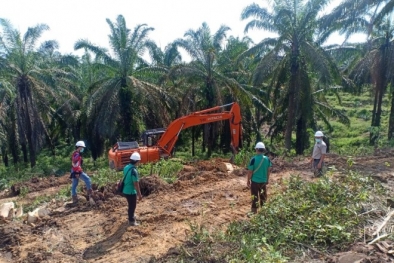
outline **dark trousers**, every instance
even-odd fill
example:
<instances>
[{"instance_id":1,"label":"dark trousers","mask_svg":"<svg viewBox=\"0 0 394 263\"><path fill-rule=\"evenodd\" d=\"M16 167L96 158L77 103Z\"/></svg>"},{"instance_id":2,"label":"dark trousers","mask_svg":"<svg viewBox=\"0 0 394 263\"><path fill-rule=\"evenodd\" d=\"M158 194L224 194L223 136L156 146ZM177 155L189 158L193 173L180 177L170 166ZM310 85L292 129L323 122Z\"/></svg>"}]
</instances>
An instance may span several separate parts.
<instances>
[{"instance_id":1,"label":"dark trousers","mask_svg":"<svg viewBox=\"0 0 394 263\"><path fill-rule=\"evenodd\" d=\"M134 222L135 220L134 214L136 209L137 199L137 195L135 194L124 194L125 198L126 197L128 204L128 220Z\"/></svg>"},{"instance_id":2,"label":"dark trousers","mask_svg":"<svg viewBox=\"0 0 394 263\"><path fill-rule=\"evenodd\" d=\"M318 165L320 161L320 159L314 159L313 163L314 175L314 176L318 177L323 175L323 173L324 161L323 161L320 169L317 168Z\"/></svg>"},{"instance_id":3,"label":"dark trousers","mask_svg":"<svg viewBox=\"0 0 394 263\"><path fill-rule=\"evenodd\" d=\"M267 199L267 183L257 183L252 181L251 184L252 205L252 210L256 210L259 207L263 206Z\"/></svg>"}]
</instances>

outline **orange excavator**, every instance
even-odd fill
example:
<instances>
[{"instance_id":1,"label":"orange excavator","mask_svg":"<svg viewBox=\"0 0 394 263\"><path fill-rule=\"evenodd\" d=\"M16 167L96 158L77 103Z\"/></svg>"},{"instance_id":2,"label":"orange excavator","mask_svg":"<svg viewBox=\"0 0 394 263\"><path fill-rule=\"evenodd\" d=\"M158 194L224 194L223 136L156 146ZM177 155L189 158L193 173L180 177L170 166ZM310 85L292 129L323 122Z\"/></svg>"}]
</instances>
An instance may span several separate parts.
<instances>
[{"instance_id":1,"label":"orange excavator","mask_svg":"<svg viewBox=\"0 0 394 263\"><path fill-rule=\"evenodd\" d=\"M134 152L139 152L141 156L141 163L153 162L170 157L171 157L176 142L181 131L190 127L210 123L226 120L229 120L230 124L231 140L231 148L234 154L236 154L240 145L241 132L241 118L240 107L238 103L234 102L226 105L218 106L200 111L194 112L188 115L179 118L170 123L167 129L162 128L149 130L145 131L141 136L144 146L139 146L138 142L118 142L108 151L109 163L110 168L118 170L122 170L124 166L129 163L131 154ZM231 106L230 111L225 111L222 109Z\"/></svg>"}]
</instances>

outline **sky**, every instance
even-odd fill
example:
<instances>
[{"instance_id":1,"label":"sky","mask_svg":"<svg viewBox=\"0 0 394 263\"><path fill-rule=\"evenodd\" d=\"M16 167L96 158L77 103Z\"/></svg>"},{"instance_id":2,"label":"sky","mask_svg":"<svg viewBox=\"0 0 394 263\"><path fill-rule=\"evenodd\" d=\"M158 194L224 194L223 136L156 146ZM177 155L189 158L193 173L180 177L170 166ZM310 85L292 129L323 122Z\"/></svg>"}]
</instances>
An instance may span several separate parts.
<instances>
[{"instance_id":1,"label":"sky","mask_svg":"<svg viewBox=\"0 0 394 263\"><path fill-rule=\"evenodd\" d=\"M196 30L206 21L213 34L217 31L222 24L232 28L228 35L243 37L245 26L250 19L242 21L240 17L243 9L254 2L262 6L267 6L268 0L162 0L44 0L1 0L0 18L8 19L14 27L24 34L29 27L42 23L49 25L50 30L43 34L40 40L58 40L60 52L78 54L74 49L75 42L80 39L86 39L99 46L108 48L108 36L110 32L106 19L115 22L118 15L124 15L127 27L132 29L139 24L145 24L156 29L148 35L163 49L169 43L178 38L182 38L185 32L190 29ZM270 34L256 29L249 31L246 35L258 42Z\"/></svg>"}]
</instances>

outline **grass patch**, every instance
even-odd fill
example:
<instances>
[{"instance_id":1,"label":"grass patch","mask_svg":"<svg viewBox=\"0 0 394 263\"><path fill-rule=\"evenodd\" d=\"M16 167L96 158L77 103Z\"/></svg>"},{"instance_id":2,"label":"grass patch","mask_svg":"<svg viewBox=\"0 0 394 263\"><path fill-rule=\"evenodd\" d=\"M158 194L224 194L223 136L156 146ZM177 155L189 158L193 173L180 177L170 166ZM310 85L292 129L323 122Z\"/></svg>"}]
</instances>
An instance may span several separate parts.
<instances>
[{"instance_id":1,"label":"grass patch","mask_svg":"<svg viewBox=\"0 0 394 263\"><path fill-rule=\"evenodd\" d=\"M35 197L35 199L29 204L23 207L24 214L25 213L30 212L37 208L38 207L53 200L56 200L65 201L71 197L71 184L61 188L56 194L50 195L44 195ZM23 198L22 195L21 198Z\"/></svg>"},{"instance_id":2,"label":"grass patch","mask_svg":"<svg viewBox=\"0 0 394 263\"><path fill-rule=\"evenodd\" d=\"M330 124L332 127L332 131L328 131L326 126L326 133L330 138L330 151L338 154L345 155L349 154L354 155L363 155L372 153L376 147L385 147L390 146L390 142L387 139L388 122L390 107L389 96L384 96L382 104L381 126L379 128L375 127L371 127L372 112L373 106L373 98L370 92L365 92L357 96L352 94L341 92L340 95L342 104L339 104L335 95L326 95L327 101L337 109L346 113L350 120L350 128L340 123L335 119L330 119ZM375 145L369 145L369 139L370 133L373 133L378 139ZM325 127L324 123L318 121L318 127Z\"/></svg>"},{"instance_id":3,"label":"grass patch","mask_svg":"<svg viewBox=\"0 0 394 263\"><path fill-rule=\"evenodd\" d=\"M351 243L362 238L361 231L366 220L366 215L362 215L363 205L371 201L372 196L383 193L382 188L377 186L375 180L350 171L347 175L339 178L324 177L315 182L305 182L300 177L292 176L285 184L284 190L272 189L277 192L261 210L249 221L245 221L232 223L223 235L208 234L202 226L192 228L193 233L190 243L182 250L187 250L189 255L182 254L180 260L187 262L198 262L193 258L198 257L199 262L209 262L213 259L219 259L213 262L263 262L288 262L302 255L302 249L309 247L321 251L339 251ZM212 247L223 246L218 251ZM200 253L206 251L205 256Z\"/></svg>"},{"instance_id":4,"label":"grass patch","mask_svg":"<svg viewBox=\"0 0 394 263\"><path fill-rule=\"evenodd\" d=\"M93 184L97 184L98 186L99 187L114 183L123 178L123 172L118 172L114 170L107 168L103 168L99 169L92 173L91 180Z\"/></svg>"},{"instance_id":5,"label":"grass patch","mask_svg":"<svg viewBox=\"0 0 394 263\"><path fill-rule=\"evenodd\" d=\"M177 179L177 174L182 170L183 166L183 161L179 159L169 159L167 160L161 160L157 162L153 163L145 164L138 166L138 170L141 176L145 176L149 175L156 174L168 183L174 183Z\"/></svg>"}]
</instances>

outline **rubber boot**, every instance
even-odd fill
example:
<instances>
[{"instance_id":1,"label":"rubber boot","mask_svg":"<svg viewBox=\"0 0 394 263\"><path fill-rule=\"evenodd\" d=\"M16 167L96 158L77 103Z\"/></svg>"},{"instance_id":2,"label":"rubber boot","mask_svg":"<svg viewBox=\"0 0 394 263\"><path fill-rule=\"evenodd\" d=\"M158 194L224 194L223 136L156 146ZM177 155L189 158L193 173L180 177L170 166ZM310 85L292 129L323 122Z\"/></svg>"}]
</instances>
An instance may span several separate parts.
<instances>
[{"instance_id":1,"label":"rubber boot","mask_svg":"<svg viewBox=\"0 0 394 263\"><path fill-rule=\"evenodd\" d=\"M73 195L72 198L73 204L77 204L78 202L78 196L77 195Z\"/></svg>"},{"instance_id":2,"label":"rubber boot","mask_svg":"<svg viewBox=\"0 0 394 263\"><path fill-rule=\"evenodd\" d=\"M136 226L140 225L137 221L135 214L133 218L133 219L128 221L129 225L130 226Z\"/></svg>"},{"instance_id":3,"label":"rubber boot","mask_svg":"<svg viewBox=\"0 0 394 263\"><path fill-rule=\"evenodd\" d=\"M135 220L133 221L129 221L129 226L139 226L140 224Z\"/></svg>"}]
</instances>

